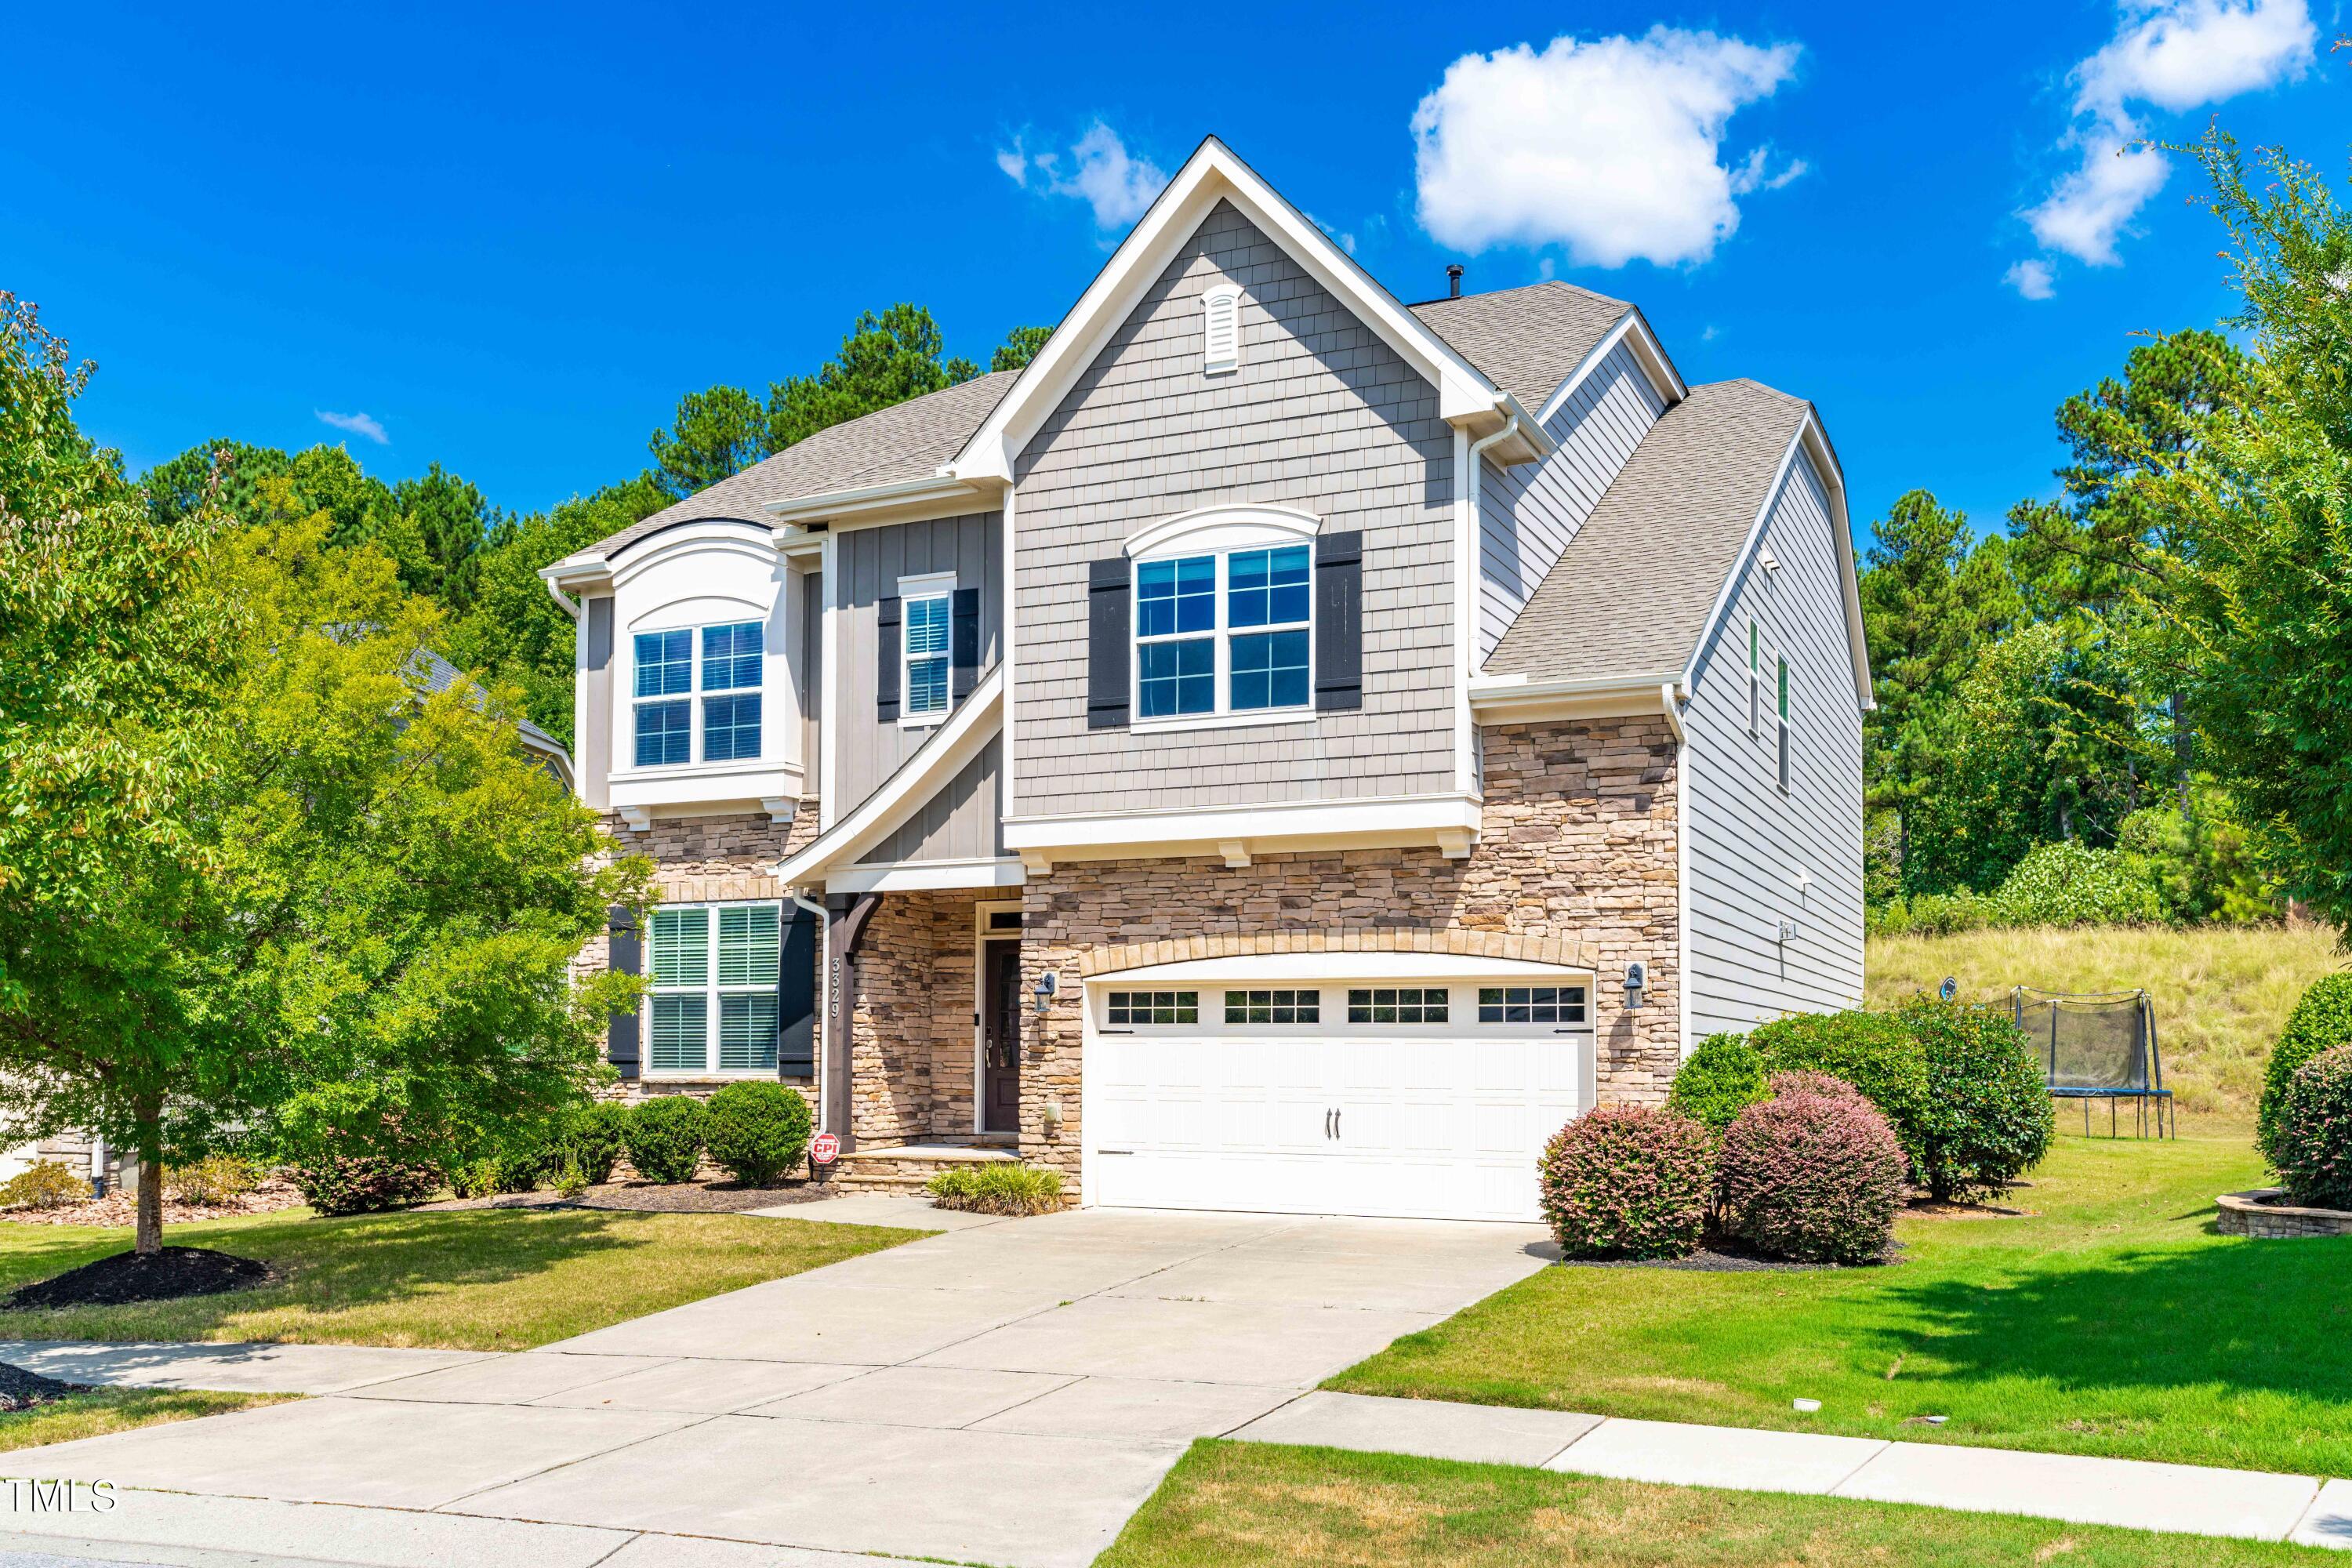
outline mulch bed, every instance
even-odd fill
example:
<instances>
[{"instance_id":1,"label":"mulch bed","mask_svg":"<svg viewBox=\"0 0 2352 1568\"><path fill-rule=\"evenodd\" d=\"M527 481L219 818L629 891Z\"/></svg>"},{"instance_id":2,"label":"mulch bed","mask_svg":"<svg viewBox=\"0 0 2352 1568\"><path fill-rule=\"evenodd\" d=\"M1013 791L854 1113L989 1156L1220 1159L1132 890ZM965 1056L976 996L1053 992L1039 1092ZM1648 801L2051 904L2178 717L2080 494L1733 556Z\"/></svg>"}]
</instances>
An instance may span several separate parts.
<instances>
[{"instance_id":1,"label":"mulch bed","mask_svg":"<svg viewBox=\"0 0 2352 1568\"><path fill-rule=\"evenodd\" d=\"M49 1378L9 1363L0 1363L0 1413L17 1413L57 1402L70 1395L89 1392L89 1385L76 1384Z\"/></svg>"},{"instance_id":2,"label":"mulch bed","mask_svg":"<svg viewBox=\"0 0 2352 1568\"><path fill-rule=\"evenodd\" d=\"M426 1212L494 1208L579 1209L666 1213L729 1213L825 1200L835 1194L825 1186L807 1180L771 1188L748 1187L723 1181L699 1181L677 1184L612 1183L589 1187L570 1199L553 1190L445 1201L421 1205Z\"/></svg>"},{"instance_id":3,"label":"mulch bed","mask_svg":"<svg viewBox=\"0 0 2352 1568\"><path fill-rule=\"evenodd\" d=\"M1560 1266L1603 1268L1642 1268L1683 1271L1722 1272L1806 1272L1895 1266L1906 1262L1902 1243L1890 1243L1888 1250L1874 1262L1857 1265L1804 1262L1759 1255L1723 1237L1715 1237L1690 1256L1675 1258L1640 1260L1620 1259L1560 1259Z\"/></svg>"},{"instance_id":4,"label":"mulch bed","mask_svg":"<svg viewBox=\"0 0 2352 1568\"><path fill-rule=\"evenodd\" d=\"M165 1247L153 1255L121 1252L44 1280L24 1286L0 1302L0 1309L16 1310L122 1305L252 1289L272 1282L278 1276L267 1263L202 1247Z\"/></svg>"},{"instance_id":5,"label":"mulch bed","mask_svg":"<svg viewBox=\"0 0 2352 1568\"><path fill-rule=\"evenodd\" d=\"M110 1193L106 1198L47 1208L23 1208L0 1211L0 1223L128 1227L136 1224L136 1193L127 1185ZM198 1205L166 1200L162 1206L164 1224L174 1225L274 1213L300 1205L305 1201L290 1183L272 1177L251 1192L220 1205Z\"/></svg>"}]
</instances>

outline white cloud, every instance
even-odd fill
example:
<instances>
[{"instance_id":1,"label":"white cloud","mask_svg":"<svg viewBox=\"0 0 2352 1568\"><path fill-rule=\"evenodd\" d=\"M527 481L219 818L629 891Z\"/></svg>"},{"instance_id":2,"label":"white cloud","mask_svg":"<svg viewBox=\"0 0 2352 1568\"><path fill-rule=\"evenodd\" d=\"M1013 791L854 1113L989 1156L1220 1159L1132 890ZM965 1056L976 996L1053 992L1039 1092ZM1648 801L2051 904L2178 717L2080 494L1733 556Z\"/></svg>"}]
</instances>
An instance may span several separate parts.
<instances>
[{"instance_id":1,"label":"white cloud","mask_svg":"<svg viewBox=\"0 0 2352 1568\"><path fill-rule=\"evenodd\" d=\"M2004 275L2004 281L2011 285L2021 298L2030 300L2046 300L2054 295L2053 270L2047 262L2037 259L2024 259L2012 264Z\"/></svg>"},{"instance_id":2,"label":"white cloud","mask_svg":"<svg viewBox=\"0 0 2352 1568\"><path fill-rule=\"evenodd\" d=\"M1763 147L1727 166L1722 147L1727 121L1739 108L1769 97L1793 74L1801 48L1793 43L1758 47L1735 37L1657 26L1641 37L1555 38L1539 52L1527 44L1456 59L1414 112L1419 220L1442 244L1474 252L1496 245L1564 245L1577 263L1615 268L1638 258L1662 265L1704 261L1738 226L1738 196L1786 184L1804 171L1799 161L1772 172Z\"/></svg>"},{"instance_id":3,"label":"white cloud","mask_svg":"<svg viewBox=\"0 0 2352 1568\"><path fill-rule=\"evenodd\" d=\"M330 426L362 437L379 445L389 445L389 437L381 422L364 412L343 414L314 409L315 417Z\"/></svg>"},{"instance_id":4,"label":"white cloud","mask_svg":"<svg viewBox=\"0 0 2352 1568\"><path fill-rule=\"evenodd\" d=\"M1068 150L1068 173L1065 173L1063 157L1059 153L1027 153L1021 137L995 153L996 164L1017 185L1047 195L1076 197L1089 204L1097 227L1107 230L1123 228L1139 218L1167 183L1168 175L1148 158L1131 155L1116 132L1097 119Z\"/></svg>"},{"instance_id":5,"label":"white cloud","mask_svg":"<svg viewBox=\"0 0 2352 1568\"><path fill-rule=\"evenodd\" d=\"M1351 257L1357 253L1358 246L1357 238L1354 233L1343 231L1309 213L1307 216L1316 226Z\"/></svg>"},{"instance_id":6,"label":"white cloud","mask_svg":"<svg viewBox=\"0 0 2352 1568\"><path fill-rule=\"evenodd\" d=\"M2042 247L2095 266L2119 264L2116 241L2166 180L2165 155L2143 142L2137 105L2177 112L2302 77L2311 63L2316 34L2305 0L2124 0L2114 37L2074 69L2075 123L2059 143L2079 158L2075 168L2059 179L2043 200L2022 214Z\"/></svg>"}]
</instances>

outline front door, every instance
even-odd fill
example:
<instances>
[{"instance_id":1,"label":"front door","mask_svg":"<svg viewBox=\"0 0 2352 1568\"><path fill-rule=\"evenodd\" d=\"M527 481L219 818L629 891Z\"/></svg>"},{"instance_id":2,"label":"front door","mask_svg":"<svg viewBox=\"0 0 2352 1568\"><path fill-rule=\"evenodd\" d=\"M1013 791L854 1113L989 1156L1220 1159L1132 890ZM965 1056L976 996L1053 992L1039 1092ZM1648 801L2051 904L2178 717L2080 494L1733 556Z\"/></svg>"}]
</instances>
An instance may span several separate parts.
<instances>
[{"instance_id":1,"label":"front door","mask_svg":"<svg viewBox=\"0 0 2352 1568\"><path fill-rule=\"evenodd\" d=\"M984 942L983 1058L981 1105L981 1131L993 1132L1017 1132L1020 1125L1019 1051L1021 1029L1020 943L1012 940Z\"/></svg>"}]
</instances>

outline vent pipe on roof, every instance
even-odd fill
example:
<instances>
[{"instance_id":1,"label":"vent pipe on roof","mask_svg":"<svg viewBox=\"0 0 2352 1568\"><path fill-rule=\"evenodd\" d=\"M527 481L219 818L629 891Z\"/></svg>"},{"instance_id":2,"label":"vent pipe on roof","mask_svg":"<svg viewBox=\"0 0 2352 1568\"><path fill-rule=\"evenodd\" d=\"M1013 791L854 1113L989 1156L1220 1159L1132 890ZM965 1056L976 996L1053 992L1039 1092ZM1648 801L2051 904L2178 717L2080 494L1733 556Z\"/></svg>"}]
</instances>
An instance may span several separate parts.
<instances>
[{"instance_id":1,"label":"vent pipe on roof","mask_svg":"<svg viewBox=\"0 0 2352 1568\"><path fill-rule=\"evenodd\" d=\"M1449 299L1459 299L1462 294L1462 279L1465 269L1462 264L1448 264L1445 270L1449 280Z\"/></svg>"}]
</instances>

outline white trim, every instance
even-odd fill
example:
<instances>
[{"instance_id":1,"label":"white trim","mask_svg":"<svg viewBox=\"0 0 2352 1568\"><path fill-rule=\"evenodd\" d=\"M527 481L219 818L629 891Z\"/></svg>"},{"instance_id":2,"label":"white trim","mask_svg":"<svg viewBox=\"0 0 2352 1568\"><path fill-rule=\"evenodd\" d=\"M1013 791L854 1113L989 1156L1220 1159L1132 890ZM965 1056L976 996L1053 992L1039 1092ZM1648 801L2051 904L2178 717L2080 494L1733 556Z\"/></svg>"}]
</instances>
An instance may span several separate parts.
<instances>
[{"instance_id":1,"label":"white trim","mask_svg":"<svg viewBox=\"0 0 2352 1568\"><path fill-rule=\"evenodd\" d=\"M1003 828L1005 847L1044 869L1055 861L1216 854L1221 842L1244 841L1255 855L1288 848L1425 847L1452 843L1466 852L1480 832L1483 813L1479 801L1467 794L1361 798L1335 802L1274 802L1220 809L1179 808L1007 819Z\"/></svg>"},{"instance_id":2,"label":"white trim","mask_svg":"<svg viewBox=\"0 0 2352 1568\"><path fill-rule=\"evenodd\" d=\"M616 784L660 783L673 781L713 781L740 780L749 784L772 776L788 775L797 783L803 770L796 763L786 763L761 759L740 759L710 763L633 766L611 770L607 784ZM743 798L762 793L778 794L777 790L752 791ZM646 701L679 700L676 698L641 700ZM667 804L667 798L655 804Z\"/></svg>"},{"instance_id":3,"label":"white trim","mask_svg":"<svg viewBox=\"0 0 2352 1568\"><path fill-rule=\"evenodd\" d=\"M856 519L858 515L937 503L958 505L985 499L982 484L935 474L878 485L855 488L761 503L761 510L777 520L777 528L792 522Z\"/></svg>"},{"instance_id":4,"label":"white trim","mask_svg":"<svg viewBox=\"0 0 2352 1568\"><path fill-rule=\"evenodd\" d=\"M1144 965L1085 976L1086 987L1146 985L1181 982L1202 983L1276 981L1333 982L1370 979L1564 980L1591 984L1595 969L1514 959L1412 952L1313 952L1287 953L1247 954ZM1446 1026L1460 1027L1458 1019Z\"/></svg>"},{"instance_id":5,"label":"white trim","mask_svg":"<svg viewBox=\"0 0 2352 1568\"><path fill-rule=\"evenodd\" d=\"M1453 567L1454 622L1454 788L1466 793L1476 787L1475 718L1469 687L1477 671L1475 625L1479 573L1479 504L1483 489L1483 453L1521 429L1520 415L1513 413L1501 429L1473 443L1462 429L1455 435L1456 522Z\"/></svg>"},{"instance_id":6,"label":"white trim","mask_svg":"<svg viewBox=\"0 0 2352 1568\"><path fill-rule=\"evenodd\" d=\"M1132 557L1129 690L1131 733L1216 725L1229 721L1308 720L1315 718L1313 651L1317 642L1313 553L1308 542L1286 531L1271 541L1252 536L1232 544L1206 542L1206 536L1225 531L1213 523L1165 540L1146 558ZM1234 554L1275 550L1307 550L1307 618L1235 628L1229 622L1232 597L1231 563ZM1297 703L1249 709L1233 708L1233 644L1236 638L1303 631L1307 647L1307 700ZM1213 562L1213 625L1209 628L1147 636L1141 630L1141 568L1157 563L1203 558ZM1205 710L1148 716L1143 713L1144 649L1161 644L1209 640L1213 658L1210 674L1213 707Z\"/></svg>"},{"instance_id":7,"label":"white trim","mask_svg":"<svg viewBox=\"0 0 2352 1568\"><path fill-rule=\"evenodd\" d=\"M829 893L854 893L950 889L1020 887L1026 881L1023 865L1017 858L985 857L946 860L914 862L856 863L824 874L824 889Z\"/></svg>"},{"instance_id":8,"label":"white trim","mask_svg":"<svg viewBox=\"0 0 2352 1568\"><path fill-rule=\"evenodd\" d=\"M961 481L1011 480L1019 450L1196 229L1219 200L1228 201L1438 390L1438 415L1448 421L1501 425L1507 418L1506 395L1433 330L1423 323L1215 137L1208 137L1177 173L1093 280L1013 387L943 471Z\"/></svg>"},{"instance_id":9,"label":"white trim","mask_svg":"<svg viewBox=\"0 0 2352 1568\"><path fill-rule=\"evenodd\" d=\"M1129 727L1129 733L1149 734L1312 723L1319 715L1311 704L1307 707L1238 710L1214 714L1197 714L1134 720Z\"/></svg>"},{"instance_id":10,"label":"white trim","mask_svg":"<svg viewBox=\"0 0 2352 1568\"><path fill-rule=\"evenodd\" d=\"M968 696L891 776L845 816L834 816L828 795L825 825L817 837L779 864L776 874L786 886L803 886L864 854L950 780L998 733L1004 679L1001 666L992 668ZM826 746L828 780L833 746Z\"/></svg>"},{"instance_id":11,"label":"white trim","mask_svg":"<svg viewBox=\"0 0 2352 1568\"><path fill-rule=\"evenodd\" d=\"M998 588L1001 596L998 607L1000 664L1007 694L1015 690L1016 617L1013 612L1015 563L1014 540L1016 489L1008 484L1003 498L1000 531L1002 558ZM1002 742L999 763L999 816L1009 814L1015 808L1015 704L1008 695L1001 725Z\"/></svg>"},{"instance_id":12,"label":"white trim","mask_svg":"<svg viewBox=\"0 0 2352 1568\"><path fill-rule=\"evenodd\" d=\"M714 521L677 524L624 548L624 558L605 567L612 587L617 589L685 554L729 554L743 556L772 573L778 560L772 538L758 524ZM735 531L746 528L756 531L749 536Z\"/></svg>"},{"instance_id":13,"label":"white trim","mask_svg":"<svg viewBox=\"0 0 2352 1568\"><path fill-rule=\"evenodd\" d=\"M830 829L839 816L839 688L838 616L836 613L838 546L835 537L828 531L820 546L820 648L822 693L819 730L819 834Z\"/></svg>"},{"instance_id":14,"label":"white trim","mask_svg":"<svg viewBox=\"0 0 2352 1568\"><path fill-rule=\"evenodd\" d=\"M1163 552L1192 553L1211 550L1292 542L1318 536L1322 520L1316 514L1286 506L1245 503L1214 505L1192 509L1150 524L1128 537L1122 547L1127 554L1135 559ZM1220 542L1193 545L1192 534L1213 535ZM1225 542L1227 530L1231 530L1231 542Z\"/></svg>"},{"instance_id":15,"label":"white trim","mask_svg":"<svg viewBox=\"0 0 2352 1568\"><path fill-rule=\"evenodd\" d=\"M1676 728L1675 799L1677 931L1676 992L1679 1060L1687 1060L1693 1052L1693 958L1691 949L1691 858L1695 829L1693 822L1696 795L1690 776L1691 749L1678 724Z\"/></svg>"},{"instance_id":16,"label":"white trim","mask_svg":"<svg viewBox=\"0 0 2352 1568\"><path fill-rule=\"evenodd\" d=\"M696 1081L752 1079L779 1079L781 1065L730 1068L719 1065L724 997L728 994L777 994L773 980L724 987L719 979L720 934L716 911L727 908L776 908L779 947L787 937L789 922L782 912L784 900L768 898L704 900L660 906L656 912L704 911L706 974L700 992L707 1003L703 1062L698 1068L656 1068L653 1063L653 1003L657 994L693 994L687 990L657 991L651 980L655 971L653 914L648 915L644 935L643 961L648 984L639 1012L641 1079L660 1081Z\"/></svg>"},{"instance_id":17,"label":"white trim","mask_svg":"<svg viewBox=\"0 0 2352 1568\"><path fill-rule=\"evenodd\" d=\"M1636 363L1668 407L1687 397L1687 388L1638 308L1630 307L1612 328L1570 374L1544 404L1536 422L1546 426L1596 368L1622 343L1631 338Z\"/></svg>"},{"instance_id":18,"label":"white trim","mask_svg":"<svg viewBox=\"0 0 2352 1568\"><path fill-rule=\"evenodd\" d=\"M993 941L1019 941L1024 933L1021 929L990 930L989 917L995 912L1022 910L1023 903L1017 900L980 900L974 904L974 931L972 1104L972 1131L976 1135L985 1132L985 1072L986 986L989 954L988 944Z\"/></svg>"}]
</instances>

